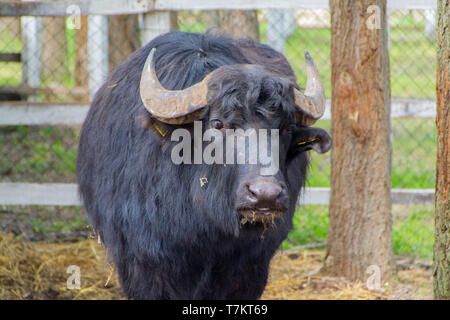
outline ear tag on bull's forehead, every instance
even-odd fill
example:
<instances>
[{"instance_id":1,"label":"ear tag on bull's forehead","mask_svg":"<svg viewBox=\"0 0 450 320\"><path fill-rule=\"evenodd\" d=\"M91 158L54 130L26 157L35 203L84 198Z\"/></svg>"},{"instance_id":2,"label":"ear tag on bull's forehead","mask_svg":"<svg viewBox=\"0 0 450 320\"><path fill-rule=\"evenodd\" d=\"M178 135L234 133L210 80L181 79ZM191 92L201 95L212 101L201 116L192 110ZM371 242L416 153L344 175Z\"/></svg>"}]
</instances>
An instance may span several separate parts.
<instances>
[{"instance_id":1,"label":"ear tag on bull's forehead","mask_svg":"<svg viewBox=\"0 0 450 320\"><path fill-rule=\"evenodd\" d=\"M207 177L202 177L198 180L200 180L200 183L201 187L205 186L208 182L208 181Z\"/></svg>"},{"instance_id":2,"label":"ear tag on bull's forehead","mask_svg":"<svg viewBox=\"0 0 450 320\"><path fill-rule=\"evenodd\" d=\"M313 142L319 139L317 138L311 138L307 140L299 141L298 140L297 145L303 145L308 143Z\"/></svg>"},{"instance_id":3,"label":"ear tag on bull's forehead","mask_svg":"<svg viewBox=\"0 0 450 320\"><path fill-rule=\"evenodd\" d=\"M166 133L167 135L167 130L165 128L161 128L158 124L154 123L153 126L158 133L163 137L165 137Z\"/></svg>"}]
</instances>

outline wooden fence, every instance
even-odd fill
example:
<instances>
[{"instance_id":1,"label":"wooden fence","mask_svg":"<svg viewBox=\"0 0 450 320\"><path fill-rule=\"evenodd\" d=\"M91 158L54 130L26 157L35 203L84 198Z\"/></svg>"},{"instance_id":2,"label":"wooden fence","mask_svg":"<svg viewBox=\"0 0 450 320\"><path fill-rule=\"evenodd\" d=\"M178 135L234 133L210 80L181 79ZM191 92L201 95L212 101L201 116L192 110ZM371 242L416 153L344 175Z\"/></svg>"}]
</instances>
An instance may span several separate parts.
<instances>
[{"instance_id":1,"label":"wooden fence","mask_svg":"<svg viewBox=\"0 0 450 320\"><path fill-rule=\"evenodd\" d=\"M200 10L228 10L232 9L241 10L264 9L293 9L297 8L316 9L329 9L329 0L230 0L226 1L208 0L82 0L80 1L49 2L43 1L24 2L10 1L2 1L0 8L0 16L67 16L67 8L74 5L80 8L80 15L97 15L130 14L145 13L157 11ZM432 0L389 0L387 4L389 9L436 9L436 1Z\"/></svg>"},{"instance_id":2,"label":"wooden fence","mask_svg":"<svg viewBox=\"0 0 450 320\"><path fill-rule=\"evenodd\" d=\"M77 6L81 15L89 15L100 28L106 23L100 16L116 14L131 14L142 13L144 17L143 43L146 43L161 33L169 31L170 27L169 11L174 10L269 9L303 8L314 9L323 9L329 7L329 0L230 0L222 2L203 0L86 0L82 1L54 2L35 1L31 2L18 2L12 1L0 2L0 16L69 16L69 6ZM82 123L89 107L88 105L34 103L26 102L0 103L0 125L78 125ZM34 183L0 183L0 205L80 205L77 193L77 184L46 183L42 184ZM411 100L393 99L391 116L396 118L405 117L435 118L435 100ZM392 199L394 204L434 204L434 189L392 189ZM307 188L304 194L300 195L299 201L304 204L316 204L327 205L329 201L330 188ZM387 2L389 8L398 9L436 9L436 0L391 0ZM329 105L331 101L327 101L327 111L323 119L330 119ZM104 33L97 33L98 41L103 41ZM93 52L89 57L95 57L97 53ZM95 75L101 80L102 74ZM91 87L91 95L96 88ZM96 60L89 62L96 64Z\"/></svg>"}]
</instances>

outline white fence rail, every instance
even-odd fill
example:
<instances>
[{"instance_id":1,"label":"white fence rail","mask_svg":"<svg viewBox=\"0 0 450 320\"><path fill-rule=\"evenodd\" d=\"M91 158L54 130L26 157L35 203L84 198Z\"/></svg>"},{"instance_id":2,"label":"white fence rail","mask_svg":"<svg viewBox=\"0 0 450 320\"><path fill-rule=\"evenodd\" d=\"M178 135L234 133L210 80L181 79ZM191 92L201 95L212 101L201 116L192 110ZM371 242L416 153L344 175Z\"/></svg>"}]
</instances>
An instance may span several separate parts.
<instances>
[{"instance_id":1,"label":"white fence rail","mask_svg":"<svg viewBox=\"0 0 450 320\"><path fill-rule=\"evenodd\" d=\"M57 2L39 1L28 2L6 1L0 2L0 16L69 16L68 9L71 6L78 6L82 15L96 15L129 14L146 13L152 11L191 10L215 10L238 9L242 10L261 9L292 9L296 8L319 9L329 9L329 0L231 0L225 1L203 0L87 0L81 1L61 1ZM395 9L436 9L436 0L389 0L387 3L388 8Z\"/></svg>"},{"instance_id":2,"label":"white fence rail","mask_svg":"<svg viewBox=\"0 0 450 320\"><path fill-rule=\"evenodd\" d=\"M42 205L77 206L81 204L77 193L77 184L49 183L42 184L34 183L0 183L0 205Z\"/></svg>"},{"instance_id":3,"label":"white fence rail","mask_svg":"<svg viewBox=\"0 0 450 320\"><path fill-rule=\"evenodd\" d=\"M47 183L43 184L33 183L0 183L0 205L47 205L70 206L79 206L81 203L78 196L76 184L54 183ZM393 189L391 194L393 204L434 204L434 189ZM306 188L305 192L299 197L298 203L304 205L328 205L330 197L330 188Z\"/></svg>"},{"instance_id":4,"label":"white fence rail","mask_svg":"<svg viewBox=\"0 0 450 320\"><path fill-rule=\"evenodd\" d=\"M77 105L73 104L36 104L19 102L0 103L0 125L56 125L60 124L69 125L73 125L82 124L90 106L86 104ZM391 118L434 118L436 115L436 104L435 100L397 99L392 99L391 104ZM331 120L330 106L331 102L327 99L327 108L322 120Z\"/></svg>"},{"instance_id":5,"label":"white fence rail","mask_svg":"<svg viewBox=\"0 0 450 320\"><path fill-rule=\"evenodd\" d=\"M12 103L0 103L0 125L53 125L66 124L64 125L82 124L87 114L90 105L54 104L56 105L46 104L32 104L21 102L14 102Z\"/></svg>"},{"instance_id":6,"label":"white fence rail","mask_svg":"<svg viewBox=\"0 0 450 320\"><path fill-rule=\"evenodd\" d=\"M166 30L169 24L166 20L163 24L163 19L167 15L162 11L181 10L261 9L292 9L296 8L319 9L329 9L329 0L230 0L220 2L216 0L82 0L60 2L36 1L30 2L0 1L0 16L71 16L73 12L70 8L76 5L82 15L145 14L144 19L144 39L146 43L156 35ZM0 103L0 125L78 125L82 123L89 109L89 105L37 104L20 102L16 103ZM0 205L81 205L78 197L76 184L0 183ZM403 100L393 99L391 105L391 117L396 118L408 117L435 118L435 100ZM392 199L394 204L434 204L434 189L392 189ZM299 203L328 205L330 192L329 188L307 188L299 198ZM436 0L389 0L387 6L391 9L436 9ZM90 74L93 85L89 90L94 91L97 82L95 76L102 79L105 75L104 68L95 68L103 73ZM322 119L331 119L329 99L327 105L327 111ZM91 21L90 25L97 22L98 28L102 28L106 25L105 21ZM104 61L105 57L99 54L96 61ZM98 53L91 51L91 57ZM93 17L98 20L102 17ZM101 34L106 35L106 31Z\"/></svg>"}]
</instances>

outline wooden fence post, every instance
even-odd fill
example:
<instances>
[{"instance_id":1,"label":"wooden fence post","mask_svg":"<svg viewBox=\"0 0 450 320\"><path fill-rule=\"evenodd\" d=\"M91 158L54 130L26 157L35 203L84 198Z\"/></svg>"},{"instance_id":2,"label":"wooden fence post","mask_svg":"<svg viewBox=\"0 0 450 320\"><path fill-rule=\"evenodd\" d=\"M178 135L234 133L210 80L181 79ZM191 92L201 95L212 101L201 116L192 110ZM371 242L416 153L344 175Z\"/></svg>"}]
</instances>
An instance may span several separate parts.
<instances>
[{"instance_id":1,"label":"wooden fence post","mask_svg":"<svg viewBox=\"0 0 450 320\"><path fill-rule=\"evenodd\" d=\"M168 11L163 11L161 12L157 11L154 11L143 14L143 26L142 41L142 45L146 44L159 35L170 31L174 29L176 25L176 15Z\"/></svg>"},{"instance_id":2,"label":"wooden fence post","mask_svg":"<svg viewBox=\"0 0 450 320\"><path fill-rule=\"evenodd\" d=\"M450 86L449 82L450 70L449 64L450 60L449 56L450 40L450 24L449 13L450 5L449 0L439 0L437 10L437 37L438 41L437 48L437 70L436 74L437 78L436 84L437 90L437 114L436 118L437 134L436 188L435 207L435 232L433 278L434 299L439 299L446 300L450 299L450 92Z\"/></svg>"},{"instance_id":3,"label":"wooden fence post","mask_svg":"<svg viewBox=\"0 0 450 320\"><path fill-rule=\"evenodd\" d=\"M353 280L367 280L368 267L377 269L382 279L387 279L393 274L395 266L393 256L391 200L391 170L390 107L389 55L387 45L386 0L377 0L374 5L372 1L365 0L360 2L348 0L335 1L330 0L331 14L332 116L332 129L333 143L331 167L330 221L327 245L329 265L335 273Z\"/></svg>"},{"instance_id":4,"label":"wooden fence post","mask_svg":"<svg viewBox=\"0 0 450 320\"><path fill-rule=\"evenodd\" d=\"M88 56L89 64L88 62L89 78L89 87L90 99L92 100L97 91L106 79L108 75L108 27L107 16L97 15L88 16Z\"/></svg>"},{"instance_id":5,"label":"wooden fence post","mask_svg":"<svg viewBox=\"0 0 450 320\"><path fill-rule=\"evenodd\" d=\"M22 78L23 84L37 89L40 85L40 67L41 45L40 29L41 29L41 17L21 17L22 43ZM29 101L36 102L38 97L35 95L30 95L28 98Z\"/></svg>"},{"instance_id":6,"label":"wooden fence post","mask_svg":"<svg viewBox=\"0 0 450 320\"><path fill-rule=\"evenodd\" d=\"M270 9L267 13L267 44L271 46L278 51L284 54L285 52L285 45L286 37L290 35L296 28L295 23L295 18L292 10L280 9Z\"/></svg>"}]
</instances>

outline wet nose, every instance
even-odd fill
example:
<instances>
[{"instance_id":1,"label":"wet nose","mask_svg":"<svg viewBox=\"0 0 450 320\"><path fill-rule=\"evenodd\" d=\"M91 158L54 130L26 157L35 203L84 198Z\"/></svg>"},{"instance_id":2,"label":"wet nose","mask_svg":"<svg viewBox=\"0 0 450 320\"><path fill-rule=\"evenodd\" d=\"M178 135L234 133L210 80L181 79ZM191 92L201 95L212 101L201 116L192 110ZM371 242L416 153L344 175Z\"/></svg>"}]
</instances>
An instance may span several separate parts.
<instances>
[{"instance_id":1,"label":"wet nose","mask_svg":"<svg viewBox=\"0 0 450 320\"><path fill-rule=\"evenodd\" d=\"M247 198L256 208L261 209L265 209L272 208L277 206L277 201L280 197L283 191L283 187L279 184L274 182L262 181L258 181L248 184L248 194Z\"/></svg>"}]
</instances>

